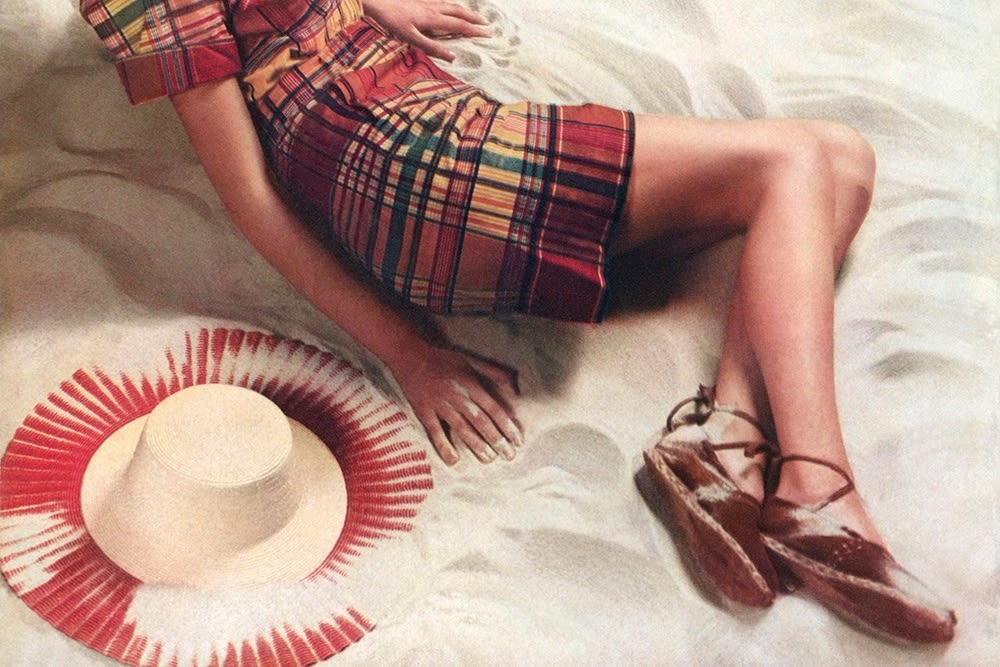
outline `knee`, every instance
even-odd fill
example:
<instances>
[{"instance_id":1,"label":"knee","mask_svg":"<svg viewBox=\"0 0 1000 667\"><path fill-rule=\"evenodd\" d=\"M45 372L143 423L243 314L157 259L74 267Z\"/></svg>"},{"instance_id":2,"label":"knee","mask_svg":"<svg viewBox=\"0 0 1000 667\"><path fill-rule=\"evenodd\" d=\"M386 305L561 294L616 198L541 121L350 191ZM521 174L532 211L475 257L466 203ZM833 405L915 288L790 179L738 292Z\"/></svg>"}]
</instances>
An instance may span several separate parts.
<instances>
[{"instance_id":1,"label":"knee","mask_svg":"<svg viewBox=\"0 0 1000 667\"><path fill-rule=\"evenodd\" d=\"M771 127L771 136L766 138L763 166L764 186L769 189L796 189L807 186L812 190L823 189L831 189L835 186L836 174L834 168L836 154L831 144L807 122L791 121L783 121Z\"/></svg>"},{"instance_id":2,"label":"knee","mask_svg":"<svg viewBox=\"0 0 1000 667\"><path fill-rule=\"evenodd\" d=\"M834 215L830 217L835 262L839 267L850 244L860 229L866 217L872 201L876 172L876 156L873 147L859 132L845 125L827 121L803 121L798 129L800 133L811 138L801 140L807 147L806 152L810 160L821 162L825 167L825 175L834 207Z\"/></svg>"},{"instance_id":3,"label":"knee","mask_svg":"<svg viewBox=\"0 0 1000 667\"><path fill-rule=\"evenodd\" d=\"M838 212L836 219L837 257L839 262L843 257L847 247L859 230L868 213L873 197L876 174L876 156L873 147L859 132L847 126L830 122L816 123L815 130L831 162L836 205Z\"/></svg>"},{"instance_id":4,"label":"knee","mask_svg":"<svg viewBox=\"0 0 1000 667\"><path fill-rule=\"evenodd\" d=\"M806 121L807 130L814 135L831 167L831 174L841 199L853 198L860 203L858 205L866 211L873 193L876 174L876 154L870 143L856 130L843 124L827 121Z\"/></svg>"},{"instance_id":5,"label":"knee","mask_svg":"<svg viewBox=\"0 0 1000 667\"><path fill-rule=\"evenodd\" d=\"M830 168L833 178L844 181L844 185L852 185L871 190L874 182L876 167L876 157L873 147L859 132L849 126L834 122L810 120L798 121L792 120L772 129L777 136L772 144L778 147L773 157L785 163L791 161L800 165L821 164Z\"/></svg>"},{"instance_id":6,"label":"knee","mask_svg":"<svg viewBox=\"0 0 1000 667\"><path fill-rule=\"evenodd\" d=\"M870 143L858 132L849 126L829 121L789 121L787 126L781 128L782 139L781 147L773 157L775 163L804 173L818 186L824 184L830 188L837 205L845 207L840 221L856 231L865 217L873 195L876 172L876 154Z\"/></svg>"}]
</instances>

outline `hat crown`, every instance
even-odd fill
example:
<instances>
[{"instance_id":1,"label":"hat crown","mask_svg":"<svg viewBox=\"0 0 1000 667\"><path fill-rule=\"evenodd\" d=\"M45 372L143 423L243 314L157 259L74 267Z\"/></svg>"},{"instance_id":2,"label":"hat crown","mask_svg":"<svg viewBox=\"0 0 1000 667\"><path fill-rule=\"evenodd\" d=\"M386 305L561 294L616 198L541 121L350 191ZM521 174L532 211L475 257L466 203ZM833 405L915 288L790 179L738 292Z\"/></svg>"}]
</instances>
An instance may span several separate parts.
<instances>
[{"instance_id":1,"label":"hat crown","mask_svg":"<svg viewBox=\"0 0 1000 667\"><path fill-rule=\"evenodd\" d=\"M319 565L343 523L346 498L339 467L326 447L302 425L288 419L272 401L252 390L230 385L208 384L188 387L162 400L147 417L125 425L113 434L93 457L82 487L84 518L97 544L109 558L144 582L216 588L280 580L298 580ZM302 520L310 515L317 528L328 527L308 548L299 549L289 535L300 535L309 524ZM324 517L317 514L317 502L326 509ZM329 477L319 480L317 470Z\"/></svg>"},{"instance_id":2,"label":"hat crown","mask_svg":"<svg viewBox=\"0 0 1000 667\"><path fill-rule=\"evenodd\" d=\"M238 487L268 479L279 472L288 459L292 444L291 429L283 413L273 402L253 391L229 385L197 385L172 395L160 403L150 415L143 430L139 452L155 458L157 463L181 479L211 487Z\"/></svg>"},{"instance_id":3,"label":"hat crown","mask_svg":"<svg viewBox=\"0 0 1000 667\"><path fill-rule=\"evenodd\" d=\"M123 477L122 490L114 515L121 528L145 542L152 564L161 559L154 554L159 548L170 553L164 560L172 574L149 571L144 576L167 582L180 574L189 579L195 571L263 539L277 531L294 512L300 500L299 490L291 484L289 457L292 449L292 433L287 418L273 402L253 391L229 385L196 385L168 397L151 413L142 430L135 453ZM174 552L178 544L188 545L184 554Z\"/></svg>"}]
</instances>

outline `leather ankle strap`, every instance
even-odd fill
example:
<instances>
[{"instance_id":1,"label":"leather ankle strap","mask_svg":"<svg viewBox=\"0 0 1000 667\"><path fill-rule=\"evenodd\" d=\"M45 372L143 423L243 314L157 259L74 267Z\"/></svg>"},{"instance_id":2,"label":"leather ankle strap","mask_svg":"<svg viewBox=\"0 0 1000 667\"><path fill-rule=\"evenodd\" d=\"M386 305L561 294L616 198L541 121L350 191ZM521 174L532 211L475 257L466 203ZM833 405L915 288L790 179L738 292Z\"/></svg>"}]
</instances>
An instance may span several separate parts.
<instances>
[{"instance_id":1,"label":"leather ankle strap","mask_svg":"<svg viewBox=\"0 0 1000 667\"><path fill-rule=\"evenodd\" d=\"M697 394L680 402L672 409L667 418L667 433L671 432L683 425L692 424L700 426L706 423L713 413L719 412L732 415L752 425L758 432L764 441L772 442L776 439L769 434L760 422L753 416L746 412L735 407L716 404L716 386L699 385L699 389ZM682 408L693 403L694 410L684 415L675 423L675 419Z\"/></svg>"},{"instance_id":2,"label":"leather ankle strap","mask_svg":"<svg viewBox=\"0 0 1000 667\"><path fill-rule=\"evenodd\" d=\"M779 455L770 460L767 472L766 486L770 489L769 493L773 493L776 488L783 466L787 462L801 461L823 466L834 471L844 478L845 484L824 500L810 508L814 511L818 511L855 490L855 486L852 477L841 467L828 461L811 456L794 454L784 455Z\"/></svg>"},{"instance_id":3,"label":"leather ankle strap","mask_svg":"<svg viewBox=\"0 0 1000 667\"><path fill-rule=\"evenodd\" d=\"M748 413L731 406L718 405L714 386L700 385L697 394L680 402L672 409L667 418L666 430L669 433L684 425L704 425L712 415L717 412L729 414L747 422L754 427L761 436L760 440L723 443L706 443L714 451L742 449L748 459L764 453L770 462L771 457L778 456L779 452L775 439L768 434L762 424L754 417ZM694 410L677 418L678 413L688 404L694 404Z\"/></svg>"}]
</instances>

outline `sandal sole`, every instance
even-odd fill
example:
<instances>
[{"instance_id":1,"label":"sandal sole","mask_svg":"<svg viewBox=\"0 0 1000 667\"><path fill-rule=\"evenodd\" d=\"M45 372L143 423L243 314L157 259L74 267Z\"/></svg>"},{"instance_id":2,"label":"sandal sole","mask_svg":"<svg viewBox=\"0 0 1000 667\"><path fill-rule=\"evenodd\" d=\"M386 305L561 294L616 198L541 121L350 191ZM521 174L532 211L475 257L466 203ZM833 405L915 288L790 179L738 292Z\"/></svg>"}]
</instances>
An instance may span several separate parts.
<instances>
[{"instance_id":1,"label":"sandal sole","mask_svg":"<svg viewBox=\"0 0 1000 667\"><path fill-rule=\"evenodd\" d=\"M956 620L952 611L943 615L927 608L919 609L894 587L846 573L815 560L769 535L762 534L765 546L775 559L779 569L791 574L810 595L854 625L883 639L908 645L949 642L953 637Z\"/></svg>"},{"instance_id":2,"label":"sandal sole","mask_svg":"<svg viewBox=\"0 0 1000 667\"><path fill-rule=\"evenodd\" d=\"M773 603L776 595L742 547L700 504L695 493L672 471L664 460L654 450L643 453L648 468L654 473L651 477L661 494L667 501L674 516L684 533L689 550L705 583L726 599L748 607L767 608Z\"/></svg>"}]
</instances>

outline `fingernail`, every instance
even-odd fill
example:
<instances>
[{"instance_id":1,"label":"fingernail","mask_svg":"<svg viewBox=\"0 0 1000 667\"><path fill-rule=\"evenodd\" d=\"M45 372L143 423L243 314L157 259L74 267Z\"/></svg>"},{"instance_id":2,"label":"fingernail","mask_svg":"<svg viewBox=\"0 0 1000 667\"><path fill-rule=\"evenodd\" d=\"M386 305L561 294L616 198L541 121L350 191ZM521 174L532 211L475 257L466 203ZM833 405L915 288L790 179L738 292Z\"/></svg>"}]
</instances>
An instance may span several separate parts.
<instances>
[{"instance_id":1,"label":"fingernail","mask_svg":"<svg viewBox=\"0 0 1000 667\"><path fill-rule=\"evenodd\" d=\"M504 430L513 442L515 446L520 447L524 446L524 438L519 428L514 421L509 419Z\"/></svg>"},{"instance_id":2,"label":"fingernail","mask_svg":"<svg viewBox=\"0 0 1000 667\"><path fill-rule=\"evenodd\" d=\"M460 456L458 447L463 444L459 438L455 437L452 441L452 447L445 447L443 446L438 450L441 457L448 466L452 466L458 463L460 459Z\"/></svg>"},{"instance_id":3,"label":"fingernail","mask_svg":"<svg viewBox=\"0 0 1000 667\"><path fill-rule=\"evenodd\" d=\"M476 452L482 462L487 463L491 463L496 460L497 454L492 450L488 448L480 452Z\"/></svg>"},{"instance_id":4,"label":"fingernail","mask_svg":"<svg viewBox=\"0 0 1000 667\"><path fill-rule=\"evenodd\" d=\"M514 459L516 455L516 452L510 442L507 438L500 438L497 442L492 445L493 449L499 453L505 460L510 461Z\"/></svg>"}]
</instances>

